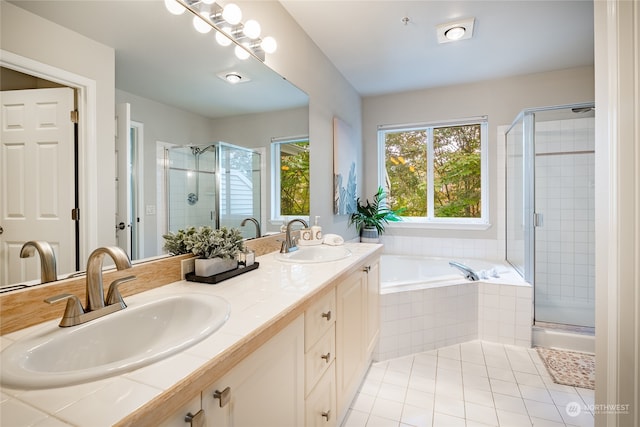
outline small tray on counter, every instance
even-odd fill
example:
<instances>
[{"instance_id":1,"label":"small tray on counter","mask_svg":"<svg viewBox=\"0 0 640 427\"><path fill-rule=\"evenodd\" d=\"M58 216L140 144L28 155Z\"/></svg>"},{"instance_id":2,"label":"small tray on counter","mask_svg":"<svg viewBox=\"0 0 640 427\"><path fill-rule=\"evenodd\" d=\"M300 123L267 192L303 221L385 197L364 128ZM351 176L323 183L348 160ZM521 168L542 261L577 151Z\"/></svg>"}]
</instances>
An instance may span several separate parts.
<instances>
[{"instance_id":1,"label":"small tray on counter","mask_svg":"<svg viewBox=\"0 0 640 427\"><path fill-rule=\"evenodd\" d=\"M185 274L185 279L189 281L210 284L216 284L231 278L248 272L257 269L259 266L259 262L254 262L253 264L247 267L241 267L210 276L198 276L193 272Z\"/></svg>"}]
</instances>

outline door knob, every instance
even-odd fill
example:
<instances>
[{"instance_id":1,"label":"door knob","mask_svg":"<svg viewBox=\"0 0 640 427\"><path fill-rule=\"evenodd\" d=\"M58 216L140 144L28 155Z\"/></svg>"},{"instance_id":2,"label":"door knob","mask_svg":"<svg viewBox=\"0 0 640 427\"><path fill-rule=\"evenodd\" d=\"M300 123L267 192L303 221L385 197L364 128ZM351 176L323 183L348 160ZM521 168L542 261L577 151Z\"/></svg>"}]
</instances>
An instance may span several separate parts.
<instances>
[{"instance_id":1,"label":"door knob","mask_svg":"<svg viewBox=\"0 0 640 427\"><path fill-rule=\"evenodd\" d=\"M115 227L120 230L124 230L125 228L126 227L124 222L121 222Z\"/></svg>"}]
</instances>

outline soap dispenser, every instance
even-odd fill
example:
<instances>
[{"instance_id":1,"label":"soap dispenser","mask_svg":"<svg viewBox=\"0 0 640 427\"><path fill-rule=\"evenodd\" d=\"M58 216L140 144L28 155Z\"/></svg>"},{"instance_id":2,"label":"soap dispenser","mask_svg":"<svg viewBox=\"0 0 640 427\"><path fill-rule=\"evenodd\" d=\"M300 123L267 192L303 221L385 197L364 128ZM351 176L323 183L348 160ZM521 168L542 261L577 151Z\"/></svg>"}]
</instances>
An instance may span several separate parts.
<instances>
[{"instance_id":1,"label":"soap dispenser","mask_svg":"<svg viewBox=\"0 0 640 427\"><path fill-rule=\"evenodd\" d=\"M312 235L313 237L312 238L316 240L322 240L323 237L322 232L322 228L319 224L319 216L315 216L315 220L314 224L311 228Z\"/></svg>"}]
</instances>

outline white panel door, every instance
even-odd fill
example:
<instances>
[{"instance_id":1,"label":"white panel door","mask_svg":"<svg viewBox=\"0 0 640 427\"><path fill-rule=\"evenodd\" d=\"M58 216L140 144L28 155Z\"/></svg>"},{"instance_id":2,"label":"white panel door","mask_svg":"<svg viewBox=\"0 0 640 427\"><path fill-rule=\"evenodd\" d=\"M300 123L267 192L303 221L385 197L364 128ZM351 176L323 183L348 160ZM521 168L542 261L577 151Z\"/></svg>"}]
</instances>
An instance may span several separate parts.
<instances>
[{"instance_id":1,"label":"white panel door","mask_svg":"<svg viewBox=\"0 0 640 427\"><path fill-rule=\"evenodd\" d=\"M0 225L3 231L0 235L0 285L38 279L40 275L39 257L21 259L19 255L22 244L30 240L42 240L51 243L56 255L58 273L69 273L75 271L75 226L70 214L75 205L74 150L74 127L69 114L74 108L74 91L70 87L0 92L1 115L0 122L1 135L0 152Z\"/></svg>"},{"instance_id":2,"label":"white panel door","mask_svg":"<svg viewBox=\"0 0 640 427\"><path fill-rule=\"evenodd\" d=\"M130 111L130 104L124 103L116 106L116 130L115 147L116 163L116 193L117 205L115 217L115 225L117 246L121 247L132 259L131 234L132 219L131 210L131 172L130 168L131 162L131 156L130 152L131 140L130 130L131 126Z\"/></svg>"}]
</instances>

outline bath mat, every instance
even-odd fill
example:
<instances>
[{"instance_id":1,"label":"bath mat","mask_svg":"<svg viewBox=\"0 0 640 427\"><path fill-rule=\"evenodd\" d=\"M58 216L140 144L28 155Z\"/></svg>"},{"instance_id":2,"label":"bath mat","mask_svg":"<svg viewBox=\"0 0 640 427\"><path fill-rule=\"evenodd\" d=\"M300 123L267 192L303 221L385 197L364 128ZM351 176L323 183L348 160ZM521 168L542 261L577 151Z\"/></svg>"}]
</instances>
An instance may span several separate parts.
<instances>
[{"instance_id":1,"label":"bath mat","mask_svg":"<svg viewBox=\"0 0 640 427\"><path fill-rule=\"evenodd\" d=\"M589 389L595 389L595 356L591 354L540 347L536 348L554 382L559 384Z\"/></svg>"}]
</instances>

